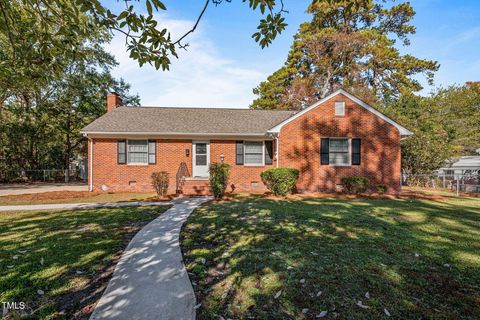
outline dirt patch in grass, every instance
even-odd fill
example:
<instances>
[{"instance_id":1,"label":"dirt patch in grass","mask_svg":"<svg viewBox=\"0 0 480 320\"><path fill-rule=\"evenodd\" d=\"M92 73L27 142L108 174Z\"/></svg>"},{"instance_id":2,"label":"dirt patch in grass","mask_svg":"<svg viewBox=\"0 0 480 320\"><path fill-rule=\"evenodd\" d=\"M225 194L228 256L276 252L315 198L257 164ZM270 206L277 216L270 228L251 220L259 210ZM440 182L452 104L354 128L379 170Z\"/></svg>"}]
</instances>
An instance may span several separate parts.
<instances>
[{"instance_id":1,"label":"dirt patch in grass","mask_svg":"<svg viewBox=\"0 0 480 320\"><path fill-rule=\"evenodd\" d=\"M114 253L114 258L103 269L100 274L94 275L86 275L89 279L86 283L60 296L48 298L48 303L55 307L55 314L58 318L67 317L70 319L78 319L87 320L90 316L103 293L107 287L116 266L124 250L120 250ZM45 306L46 302L38 300L30 303L26 311L30 314L35 314ZM122 246L126 247L130 241L141 228L140 226L136 231L124 235ZM68 277L72 277L76 276L73 271ZM11 312L10 316L15 317L15 312ZM23 312L20 316L26 316Z\"/></svg>"},{"instance_id":2,"label":"dirt patch in grass","mask_svg":"<svg viewBox=\"0 0 480 320\"><path fill-rule=\"evenodd\" d=\"M445 191L441 192L434 190L429 190L417 188L409 188L398 194L393 195L389 194L370 193L354 194L348 194L340 192L332 193L334 192L315 192L297 193L284 196L276 196L270 192L260 193L256 194L248 193L232 194L228 193L221 199L216 201L240 201L239 199L243 197L253 197L276 201L283 200L299 200L307 198L334 199L354 200L356 199L379 200L392 200L397 199L420 200L438 201L442 202L449 201L456 196L455 194L446 192ZM458 197L479 197L480 195L474 195L465 193L461 193Z\"/></svg>"},{"instance_id":3,"label":"dirt patch in grass","mask_svg":"<svg viewBox=\"0 0 480 320\"><path fill-rule=\"evenodd\" d=\"M154 196L147 198L141 201L150 202L166 201L170 201L174 199L176 197L173 195L168 195L164 196Z\"/></svg>"},{"instance_id":4,"label":"dirt patch in grass","mask_svg":"<svg viewBox=\"0 0 480 320\"><path fill-rule=\"evenodd\" d=\"M85 285L63 295L57 298L54 305L56 305L55 309L58 310L59 315L68 315L74 319L88 319L93 311L98 301L101 297L109 282L113 274L115 268L124 250L124 249L117 251L109 265L106 265L103 269L100 274L93 276ZM125 249L134 235L147 223L138 224L129 232L123 235L122 245Z\"/></svg>"},{"instance_id":5,"label":"dirt patch in grass","mask_svg":"<svg viewBox=\"0 0 480 320\"><path fill-rule=\"evenodd\" d=\"M0 205L17 205L40 204L65 203L94 202L120 202L143 201L157 201L170 200L170 198L160 199L153 193L119 192L99 192L77 191L54 191L52 192L37 193L16 195L0 196Z\"/></svg>"},{"instance_id":6,"label":"dirt patch in grass","mask_svg":"<svg viewBox=\"0 0 480 320\"><path fill-rule=\"evenodd\" d=\"M16 195L8 196L1 196L0 201L4 199L10 199L14 198L19 200L28 201L54 200L59 199L71 199L91 197L95 196L100 194L100 192L76 191L53 191L51 192L37 193Z\"/></svg>"},{"instance_id":7,"label":"dirt patch in grass","mask_svg":"<svg viewBox=\"0 0 480 320\"><path fill-rule=\"evenodd\" d=\"M423 200L438 201L446 201L450 200L453 195L446 195L431 193L425 193L417 191L409 190L407 191L403 191L399 194L395 195L372 193L357 194L333 193L321 193L323 192L307 193L292 194L284 197L278 197L270 193L265 193L262 197L266 199L273 200L280 199L287 200L291 200L315 197L324 199L328 198L349 200L358 199L380 200L397 199ZM469 195L464 194L459 196L469 197Z\"/></svg>"}]
</instances>

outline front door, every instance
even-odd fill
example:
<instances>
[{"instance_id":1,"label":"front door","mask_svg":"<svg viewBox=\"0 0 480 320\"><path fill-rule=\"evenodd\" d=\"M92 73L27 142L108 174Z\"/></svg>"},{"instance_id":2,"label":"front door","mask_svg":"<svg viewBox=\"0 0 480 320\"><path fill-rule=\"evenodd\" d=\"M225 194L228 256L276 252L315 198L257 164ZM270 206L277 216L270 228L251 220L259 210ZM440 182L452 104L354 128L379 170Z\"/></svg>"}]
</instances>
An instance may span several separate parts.
<instances>
[{"instance_id":1,"label":"front door","mask_svg":"<svg viewBox=\"0 0 480 320\"><path fill-rule=\"evenodd\" d=\"M193 155L192 159L193 163L192 168L193 173L193 177L209 177L210 152L210 147L209 142L205 141L193 141Z\"/></svg>"}]
</instances>

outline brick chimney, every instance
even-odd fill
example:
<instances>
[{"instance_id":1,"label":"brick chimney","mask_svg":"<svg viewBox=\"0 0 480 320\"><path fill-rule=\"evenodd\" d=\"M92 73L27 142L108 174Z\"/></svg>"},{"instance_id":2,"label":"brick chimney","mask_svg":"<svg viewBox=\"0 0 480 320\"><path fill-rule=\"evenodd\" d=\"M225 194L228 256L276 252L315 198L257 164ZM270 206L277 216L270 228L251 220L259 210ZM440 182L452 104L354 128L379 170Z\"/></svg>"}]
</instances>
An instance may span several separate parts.
<instances>
[{"instance_id":1,"label":"brick chimney","mask_svg":"<svg viewBox=\"0 0 480 320\"><path fill-rule=\"evenodd\" d=\"M107 94L107 113L110 112L116 108L123 105L123 102L121 98L118 94L114 92L111 92Z\"/></svg>"}]
</instances>

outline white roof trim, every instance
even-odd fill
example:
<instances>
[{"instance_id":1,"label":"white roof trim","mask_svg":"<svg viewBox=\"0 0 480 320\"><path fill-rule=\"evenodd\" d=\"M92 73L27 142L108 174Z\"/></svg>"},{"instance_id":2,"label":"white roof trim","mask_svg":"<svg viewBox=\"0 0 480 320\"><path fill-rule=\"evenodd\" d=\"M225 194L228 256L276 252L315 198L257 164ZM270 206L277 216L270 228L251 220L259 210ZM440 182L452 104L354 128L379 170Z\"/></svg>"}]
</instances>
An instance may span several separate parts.
<instances>
[{"instance_id":1,"label":"white roof trim","mask_svg":"<svg viewBox=\"0 0 480 320\"><path fill-rule=\"evenodd\" d=\"M342 89L339 89L331 94L292 116L269 130L267 132L274 133L279 133L282 127L286 124L301 116L306 113L325 102L338 95L342 94L374 114L392 125L398 129L401 136L409 136L413 134L413 133L393 120L388 117L354 96Z\"/></svg>"},{"instance_id":2,"label":"white roof trim","mask_svg":"<svg viewBox=\"0 0 480 320\"><path fill-rule=\"evenodd\" d=\"M113 131L107 132L109 131L80 131L81 134L86 134L86 135L90 134L103 135L167 135L196 136L257 136L262 137L266 136L266 133L199 133L177 132L122 132L118 131L118 132Z\"/></svg>"}]
</instances>

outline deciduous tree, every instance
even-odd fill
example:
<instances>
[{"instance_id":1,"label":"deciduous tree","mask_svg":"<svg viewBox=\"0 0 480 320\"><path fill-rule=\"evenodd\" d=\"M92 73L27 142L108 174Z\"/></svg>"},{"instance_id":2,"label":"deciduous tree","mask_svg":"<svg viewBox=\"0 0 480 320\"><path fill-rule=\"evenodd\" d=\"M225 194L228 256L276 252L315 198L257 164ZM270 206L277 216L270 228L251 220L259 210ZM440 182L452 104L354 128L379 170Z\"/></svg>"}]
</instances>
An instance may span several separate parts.
<instances>
[{"instance_id":1,"label":"deciduous tree","mask_svg":"<svg viewBox=\"0 0 480 320\"><path fill-rule=\"evenodd\" d=\"M389 115L410 129L414 134L409 138L402 140L402 168L405 173L412 174L427 174L445 165L447 161L458 156L472 154L480 145L480 88L476 86L452 86L444 89L440 89L426 97L415 96L411 94L403 96L399 99L389 104L384 111Z\"/></svg>"},{"instance_id":2,"label":"deciduous tree","mask_svg":"<svg viewBox=\"0 0 480 320\"><path fill-rule=\"evenodd\" d=\"M163 25L158 13L166 11L167 7L164 0L123 0L118 2L126 4L123 8L118 10L109 9L105 4L98 0L0 0L0 26L8 36L11 48L15 52L19 45L15 36L20 30L28 31L28 25L39 23L43 28L41 33L30 33L30 41L38 43L37 51L41 55L30 59L39 64L54 62L65 48L75 44L76 39L89 36L91 30L101 28L110 32L122 34L125 38L125 49L130 53L130 57L138 61L140 66L146 63L153 65L156 69L169 70L171 56L177 57L177 50L188 46L186 39L188 35L195 31L199 23L209 6L232 2L229 0L205 0L197 19L192 26L186 33L175 38L171 34L167 27ZM260 10L262 17L258 25L257 31L252 36L262 48L269 45L277 35L286 28L283 0L241 0L253 10ZM31 21L18 23L17 18L19 5L25 9L24 13L31 17ZM81 21L85 16L89 18L89 23L85 24ZM146 7L146 13L141 12Z\"/></svg>"},{"instance_id":3,"label":"deciduous tree","mask_svg":"<svg viewBox=\"0 0 480 320\"><path fill-rule=\"evenodd\" d=\"M129 85L113 77L110 72L116 64L115 59L103 49L103 45L111 36L102 28L91 29L88 36L77 35L71 39L53 60L42 54L51 49L53 54L59 49L52 45L45 44L47 48L39 49L40 42L32 34L41 35L44 28L38 20L33 21L28 8L19 3L14 12L17 25L23 27L14 31L16 46L13 51L7 30L0 29L0 111L0 167L11 170L22 169L67 169L72 156L81 151L82 139L79 130L88 123L105 112L105 94L112 89L124 96L125 103L138 104L138 96L129 94ZM89 17L82 14L79 18L79 24L89 25ZM65 37L53 38L52 43L61 44Z\"/></svg>"}]
</instances>

